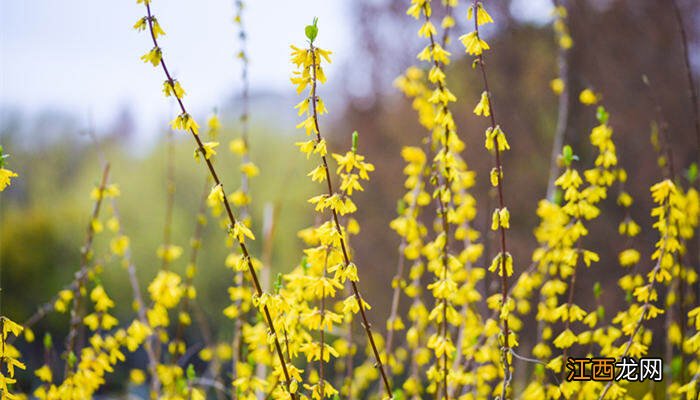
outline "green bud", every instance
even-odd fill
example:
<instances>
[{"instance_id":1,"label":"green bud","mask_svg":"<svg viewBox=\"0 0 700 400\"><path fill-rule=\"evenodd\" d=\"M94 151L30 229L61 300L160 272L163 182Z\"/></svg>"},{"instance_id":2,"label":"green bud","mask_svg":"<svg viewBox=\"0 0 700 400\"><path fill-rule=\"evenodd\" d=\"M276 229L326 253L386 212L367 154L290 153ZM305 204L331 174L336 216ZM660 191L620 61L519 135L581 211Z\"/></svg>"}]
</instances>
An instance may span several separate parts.
<instances>
[{"instance_id":1,"label":"green bud","mask_svg":"<svg viewBox=\"0 0 700 400\"><path fill-rule=\"evenodd\" d=\"M72 350L67 356L67 361L69 368L73 368L77 361L77 358L74 352Z\"/></svg>"},{"instance_id":2,"label":"green bud","mask_svg":"<svg viewBox=\"0 0 700 400\"><path fill-rule=\"evenodd\" d=\"M609 118L609 114L605 109L603 106L598 106L596 113L596 117L601 124L607 124Z\"/></svg>"},{"instance_id":3,"label":"green bud","mask_svg":"<svg viewBox=\"0 0 700 400\"><path fill-rule=\"evenodd\" d=\"M605 309L602 305L598 307L596 311L597 311L598 317L599 320L603 320L605 317Z\"/></svg>"},{"instance_id":4,"label":"green bud","mask_svg":"<svg viewBox=\"0 0 700 400\"><path fill-rule=\"evenodd\" d=\"M392 394L393 394L393 399L398 400L404 400L405 398L404 392L400 389L398 388L394 390Z\"/></svg>"},{"instance_id":5,"label":"green bud","mask_svg":"<svg viewBox=\"0 0 700 400\"><path fill-rule=\"evenodd\" d=\"M196 377L196 373L193 365L191 364L189 364L186 371L186 375L188 380L191 381L195 379Z\"/></svg>"},{"instance_id":6,"label":"green bud","mask_svg":"<svg viewBox=\"0 0 700 400\"><path fill-rule=\"evenodd\" d=\"M283 286L283 282L282 280L283 276L282 273L278 273L275 280L274 287L275 292L277 295Z\"/></svg>"},{"instance_id":7,"label":"green bud","mask_svg":"<svg viewBox=\"0 0 700 400\"><path fill-rule=\"evenodd\" d=\"M556 188L554 193L553 200L554 204L561 205L563 200L563 192L560 188Z\"/></svg>"},{"instance_id":8,"label":"green bud","mask_svg":"<svg viewBox=\"0 0 700 400\"><path fill-rule=\"evenodd\" d=\"M186 379L181 377L176 380L176 387L178 392L184 392L187 388L187 383Z\"/></svg>"},{"instance_id":9,"label":"green bud","mask_svg":"<svg viewBox=\"0 0 700 400\"><path fill-rule=\"evenodd\" d=\"M686 172L686 177L691 184L695 183L695 182L698 178L698 167L697 163L693 162L689 167L687 171Z\"/></svg>"},{"instance_id":10,"label":"green bud","mask_svg":"<svg viewBox=\"0 0 700 400\"><path fill-rule=\"evenodd\" d=\"M562 150L562 159L566 167L569 167L574 160L578 160L578 156L575 155L571 146L567 145L565 145Z\"/></svg>"},{"instance_id":11,"label":"green bud","mask_svg":"<svg viewBox=\"0 0 700 400\"><path fill-rule=\"evenodd\" d=\"M397 207L396 205L397 214L401 215L405 212L406 208L406 203L403 199L399 199L398 201L397 199Z\"/></svg>"},{"instance_id":12,"label":"green bud","mask_svg":"<svg viewBox=\"0 0 700 400\"><path fill-rule=\"evenodd\" d=\"M305 34L308 39L313 43L318 34L318 29L317 25L318 19L317 17L314 17L313 24L311 25L307 25L305 28Z\"/></svg>"},{"instance_id":13,"label":"green bud","mask_svg":"<svg viewBox=\"0 0 700 400\"><path fill-rule=\"evenodd\" d=\"M595 299L598 299L600 296L602 291L600 282L595 282L593 287L593 291Z\"/></svg>"},{"instance_id":14,"label":"green bud","mask_svg":"<svg viewBox=\"0 0 700 400\"><path fill-rule=\"evenodd\" d=\"M53 347L53 343L51 334L47 332L44 336L43 342L45 350L49 350Z\"/></svg>"},{"instance_id":15,"label":"green bud","mask_svg":"<svg viewBox=\"0 0 700 400\"><path fill-rule=\"evenodd\" d=\"M673 358L671 362L671 372L673 376L679 376L681 372L682 360L682 356L678 355Z\"/></svg>"},{"instance_id":16,"label":"green bud","mask_svg":"<svg viewBox=\"0 0 700 400\"><path fill-rule=\"evenodd\" d=\"M539 363L535 365L535 374L539 376L540 376L544 375L545 371L545 366Z\"/></svg>"},{"instance_id":17,"label":"green bud","mask_svg":"<svg viewBox=\"0 0 700 400\"><path fill-rule=\"evenodd\" d=\"M352 134L352 152L357 154L358 146L359 135L357 131L354 131Z\"/></svg>"}]
</instances>

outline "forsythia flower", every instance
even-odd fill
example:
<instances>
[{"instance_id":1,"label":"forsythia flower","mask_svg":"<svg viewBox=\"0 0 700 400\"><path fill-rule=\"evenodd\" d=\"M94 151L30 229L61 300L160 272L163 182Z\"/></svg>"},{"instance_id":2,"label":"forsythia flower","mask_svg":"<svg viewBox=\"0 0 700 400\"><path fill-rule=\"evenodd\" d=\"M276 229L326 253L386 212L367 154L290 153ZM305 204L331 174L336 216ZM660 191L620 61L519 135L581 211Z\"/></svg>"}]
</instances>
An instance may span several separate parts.
<instances>
[{"instance_id":1,"label":"forsythia flower","mask_svg":"<svg viewBox=\"0 0 700 400\"><path fill-rule=\"evenodd\" d=\"M225 198L224 195L223 188L221 184L216 184L211 190L209 196L208 194L208 199L210 202L217 203L223 203Z\"/></svg>"},{"instance_id":2,"label":"forsythia flower","mask_svg":"<svg viewBox=\"0 0 700 400\"><path fill-rule=\"evenodd\" d=\"M165 80L163 84L163 92L167 98L173 95L177 98L182 99L186 93L177 80L173 80L172 84L169 80Z\"/></svg>"},{"instance_id":3,"label":"forsythia flower","mask_svg":"<svg viewBox=\"0 0 700 400\"><path fill-rule=\"evenodd\" d=\"M587 105L593 105L597 103L598 102L598 98L597 97L593 91L589 89L585 89L580 93L579 97L579 100L582 104Z\"/></svg>"},{"instance_id":4,"label":"forsythia flower","mask_svg":"<svg viewBox=\"0 0 700 400\"><path fill-rule=\"evenodd\" d=\"M18 174L8 169L4 168L0 168L0 192L4 191L6 187L8 187L11 183L11 178L19 176L18 175Z\"/></svg>"},{"instance_id":5,"label":"forsythia flower","mask_svg":"<svg viewBox=\"0 0 700 400\"><path fill-rule=\"evenodd\" d=\"M485 91L482 92L480 100L473 110L476 115L480 116L482 115L486 117L490 116L490 110L489 97L488 93Z\"/></svg>"},{"instance_id":6,"label":"forsythia flower","mask_svg":"<svg viewBox=\"0 0 700 400\"><path fill-rule=\"evenodd\" d=\"M479 56L486 50L491 49L487 42L486 42L479 37L475 31L474 31L467 34L460 36L459 40L461 41L465 48L468 54L474 56Z\"/></svg>"},{"instance_id":7,"label":"forsythia flower","mask_svg":"<svg viewBox=\"0 0 700 400\"><path fill-rule=\"evenodd\" d=\"M158 47L154 47L147 53L142 56L141 55L141 60L146 63L150 63L155 67L157 67L161 62L162 56L162 52L160 48Z\"/></svg>"},{"instance_id":8,"label":"forsythia flower","mask_svg":"<svg viewBox=\"0 0 700 400\"><path fill-rule=\"evenodd\" d=\"M172 128L178 130L188 130L192 131L196 135L199 131L199 126L193 118L187 113L182 113L176 117L171 123Z\"/></svg>"},{"instance_id":9,"label":"forsythia flower","mask_svg":"<svg viewBox=\"0 0 700 400\"><path fill-rule=\"evenodd\" d=\"M556 78L551 81L550 82L550 87L553 92L557 95L559 95L564 92L565 85L564 81L560 78Z\"/></svg>"}]
</instances>

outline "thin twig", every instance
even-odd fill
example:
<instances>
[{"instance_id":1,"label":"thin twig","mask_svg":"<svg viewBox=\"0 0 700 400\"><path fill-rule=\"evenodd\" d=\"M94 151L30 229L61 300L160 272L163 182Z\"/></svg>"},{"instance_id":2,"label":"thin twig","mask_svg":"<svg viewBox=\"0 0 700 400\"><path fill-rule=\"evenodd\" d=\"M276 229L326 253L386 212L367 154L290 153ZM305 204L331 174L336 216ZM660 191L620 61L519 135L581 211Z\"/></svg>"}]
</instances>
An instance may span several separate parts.
<instances>
[{"instance_id":1,"label":"thin twig","mask_svg":"<svg viewBox=\"0 0 700 400\"><path fill-rule=\"evenodd\" d=\"M87 280L89 264L91 259L92 247L95 232L93 226L93 222L98 218L100 210L104 197L104 192L107 185L110 167L110 163L106 163L103 168L102 178L98 190L98 196L94 204L90 219L87 225L87 230L85 242L81 250L81 258L79 271L76 272L77 289L75 293L70 314L70 329L66 339L66 349L64 353L66 361L65 366L64 377L68 377L72 370L72 366L69 361L71 355L76 347L76 340L78 335L78 331L83 318L81 313L83 296L82 288L84 288Z\"/></svg>"},{"instance_id":2,"label":"thin twig","mask_svg":"<svg viewBox=\"0 0 700 400\"><path fill-rule=\"evenodd\" d=\"M499 225L501 260L500 272L501 278L501 288L502 304L505 306L507 302L508 288L508 275L506 270L507 246L505 228L500 223ZM507 391L510 373L510 368L507 355L510 349L509 336L510 333L507 318L498 318L502 320L502 327L504 343L504 354L503 358L504 368L504 377L502 391L502 398L507 399L508 397ZM493 136L493 144L495 156L495 166L497 173L497 188L499 205L499 209L504 210L505 204L503 190L503 185L501 155L496 135ZM494 110L494 104L487 77L484 55L482 53L477 56L478 64L480 68L485 91L488 97L490 108L490 115L491 129L496 129L497 125ZM473 0L472 6L473 10L474 27L477 40L481 40L479 30L477 7L478 7L478 0Z\"/></svg>"},{"instance_id":3,"label":"thin twig","mask_svg":"<svg viewBox=\"0 0 700 400\"><path fill-rule=\"evenodd\" d=\"M291 378L285 361L271 314L267 305L262 305L262 312L270 330L270 334L273 338L276 352L286 381L287 390L289 391L291 383ZM211 161L205 157L203 157L210 174L216 185L221 185L222 190L221 195L231 228L235 226L238 222L234 215L225 192L221 181ZM253 285L256 292L257 296L262 296L263 292L246 245L243 241L239 241L239 245L242 253L246 261ZM153 28L153 20L149 2L144 2L147 14L149 32L155 48L160 49ZM201 154L207 154L202 142L195 130L191 127L189 130ZM163 57L161 57L160 64L169 84L174 88L174 80L170 74ZM182 113L189 115L182 100L177 93L173 93L177 101ZM295 400L299 397L294 393L290 392L291 398Z\"/></svg>"},{"instance_id":4,"label":"thin twig","mask_svg":"<svg viewBox=\"0 0 700 400\"><path fill-rule=\"evenodd\" d=\"M380 372L386 392L391 399L393 399L391 385L382 363L380 354L371 331L371 326L366 316L365 307L356 282L351 280L350 282L355 297L358 304L363 326L365 329L367 337L374 354L376 365ZM319 144L322 139L319 128L317 108L317 97L316 93L317 81L316 71L317 61L313 44L310 44L310 49L312 56L312 78L311 99L313 114L313 120L316 133L316 140ZM335 228L339 236L340 245L343 255L346 269L350 264L349 254L346 247L344 235L340 225L338 215L336 210L332 208L332 212ZM327 159L325 155L321 155L322 159L326 180L329 197L334 195Z\"/></svg>"}]
</instances>

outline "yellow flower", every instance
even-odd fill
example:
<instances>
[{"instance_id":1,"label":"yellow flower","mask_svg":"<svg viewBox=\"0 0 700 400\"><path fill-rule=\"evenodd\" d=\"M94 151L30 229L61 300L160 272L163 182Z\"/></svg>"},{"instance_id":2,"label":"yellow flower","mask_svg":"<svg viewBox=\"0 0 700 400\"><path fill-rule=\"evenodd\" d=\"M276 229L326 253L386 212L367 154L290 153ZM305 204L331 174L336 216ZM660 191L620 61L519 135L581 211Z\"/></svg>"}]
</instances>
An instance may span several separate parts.
<instances>
[{"instance_id":1,"label":"yellow flower","mask_svg":"<svg viewBox=\"0 0 700 400\"><path fill-rule=\"evenodd\" d=\"M564 81L560 78L556 78L550 81L550 87L553 92L557 95L559 95L564 91L565 85Z\"/></svg>"},{"instance_id":2,"label":"yellow flower","mask_svg":"<svg viewBox=\"0 0 700 400\"><path fill-rule=\"evenodd\" d=\"M486 42L479 38L479 37L475 31L474 31L467 34L460 36L459 40L461 41L465 48L468 54L478 56L482 54L484 50L489 50L490 46Z\"/></svg>"},{"instance_id":3,"label":"yellow flower","mask_svg":"<svg viewBox=\"0 0 700 400\"><path fill-rule=\"evenodd\" d=\"M492 272L497 272L500 277L503 273L502 268L503 270L502 262L503 264L503 253L499 252L493 260L488 270ZM506 276L510 277L513 273L513 261L512 257L510 253L506 253L505 260L505 264Z\"/></svg>"},{"instance_id":4,"label":"yellow flower","mask_svg":"<svg viewBox=\"0 0 700 400\"><path fill-rule=\"evenodd\" d=\"M6 187L8 187L11 183L11 178L19 176L17 174L17 173L5 168L0 168L0 192L4 191Z\"/></svg>"},{"instance_id":5,"label":"yellow flower","mask_svg":"<svg viewBox=\"0 0 700 400\"><path fill-rule=\"evenodd\" d=\"M624 267L628 267L634 265L638 263L640 259L640 254L637 250L633 249L629 249L622 251L619 255L619 261L620 265Z\"/></svg>"},{"instance_id":6,"label":"yellow flower","mask_svg":"<svg viewBox=\"0 0 700 400\"><path fill-rule=\"evenodd\" d=\"M245 143L243 139L239 138L232 140L229 144L229 148L232 153L240 155L244 155L247 151L247 148Z\"/></svg>"},{"instance_id":7,"label":"yellow flower","mask_svg":"<svg viewBox=\"0 0 700 400\"><path fill-rule=\"evenodd\" d=\"M250 229L245 225L237 220L230 233L241 243L245 242L245 237L251 238L250 239L255 241L255 237Z\"/></svg>"},{"instance_id":8,"label":"yellow flower","mask_svg":"<svg viewBox=\"0 0 700 400\"><path fill-rule=\"evenodd\" d=\"M173 80L173 84L169 80L165 80L163 84L163 92L166 97L170 97L174 94L176 98L182 99L186 93L177 80Z\"/></svg>"},{"instance_id":9,"label":"yellow flower","mask_svg":"<svg viewBox=\"0 0 700 400\"><path fill-rule=\"evenodd\" d=\"M598 98L597 97L593 91L589 89L585 89L580 93L579 97L579 100L582 104L587 105L593 105L597 103L598 102Z\"/></svg>"},{"instance_id":10,"label":"yellow flower","mask_svg":"<svg viewBox=\"0 0 700 400\"><path fill-rule=\"evenodd\" d=\"M151 17L153 33L153 35L156 39L160 36L165 35L164 31L161 27L156 18L157 17Z\"/></svg>"},{"instance_id":11,"label":"yellow flower","mask_svg":"<svg viewBox=\"0 0 700 400\"><path fill-rule=\"evenodd\" d=\"M187 113L182 113L176 117L171 123L172 129L183 130L188 130L192 131L196 135L199 131L199 126L193 118Z\"/></svg>"},{"instance_id":12,"label":"yellow flower","mask_svg":"<svg viewBox=\"0 0 700 400\"><path fill-rule=\"evenodd\" d=\"M159 65L161 61L162 57L162 52L160 48L158 47L153 47L150 51L142 56L141 55L141 60L146 63L150 63L155 67Z\"/></svg>"},{"instance_id":13,"label":"yellow flower","mask_svg":"<svg viewBox=\"0 0 700 400\"><path fill-rule=\"evenodd\" d=\"M146 376L143 370L139 369L131 369L129 374L129 378L130 382L137 386L142 384L145 382Z\"/></svg>"},{"instance_id":14,"label":"yellow flower","mask_svg":"<svg viewBox=\"0 0 700 400\"><path fill-rule=\"evenodd\" d=\"M479 1L477 4L477 24L480 26L489 23L493 23L493 19L491 17L484 8L482 4ZM472 20L473 16L473 5L468 8L467 20Z\"/></svg>"},{"instance_id":15,"label":"yellow flower","mask_svg":"<svg viewBox=\"0 0 700 400\"><path fill-rule=\"evenodd\" d=\"M418 36L421 37L428 38L432 36L436 35L437 31L435 27L430 21L426 21L419 30L418 32Z\"/></svg>"},{"instance_id":16,"label":"yellow flower","mask_svg":"<svg viewBox=\"0 0 700 400\"><path fill-rule=\"evenodd\" d=\"M158 258L165 260L167 262L171 262L177 259L182 255L183 251L182 247L170 244L171 245L164 245L160 246L157 250L157 254Z\"/></svg>"},{"instance_id":17,"label":"yellow flower","mask_svg":"<svg viewBox=\"0 0 700 400\"><path fill-rule=\"evenodd\" d=\"M6 317L0 317L0 322L2 325L2 337L5 342L10 332L17 338L24 328L18 324Z\"/></svg>"},{"instance_id":18,"label":"yellow flower","mask_svg":"<svg viewBox=\"0 0 700 400\"><path fill-rule=\"evenodd\" d=\"M259 169L256 165L251 162L241 164L240 168L241 172L249 177L253 177L258 175L259 173Z\"/></svg>"},{"instance_id":19,"label":"yellow flower","mask_svg":"<svg viewBox=\"0 0 700 400\"><path fill-rule=\"evenodd\" d=\"M224 195L223 188L221 184L218 184L213 187L208 196L209 203L210 202L216 204L225 202L224 201Z\"/></svg>"},{"instance_id":20,"label":"yellow flower","mask_svg":"<svg viewBox=\"0 0 700 400\"><path fill-rule=\"evenodd\" d=\"M181 277L174 272L161 270L148 287L149 294L153 300L167 308L172 308L178 303L184 292L184 289L181 285Z\"/></svg>"},{"instance_id":21,"label":"yellow flower","mask_svg":"<svg viewBox=\"0 0 700 400\"><path fill-rule=\"evenodd\" d=\"M486 117L490 116L490 106L488 93L485 90L481 95L480 101L475 107L473 111L478 117L482 115Z\"/></svg>"},{"instance_id":22,"label":"yellow flower","mask_svg":"<svg viewBox=\"0 0 700 400\"><path fill-rule=\"evenodd\" d=\"M43 382L51 383L52 381L52 374L51 370L48 365L44 365L38 369L34 371L35 375Z\"/></svg>"},{"instance_id":23,"label":"yellow flower","mask_svg":"<svg viewBox=\"0 0 700 400\"><path fill-rule=\"evenodd\" d=\"M203 142L202 145L205 155L205 159L209 160L212 156L216 155L216 151L215 149L218 145L219 147L219 142ZM198 161L200 160L201 149L197 148L194 152L194 159Z\"/></svg>"},{"instance_id":24,"label":"yellow flower","mask_svg":"<svg viewBox=\"0 0 700 400\"><path fill-rule=\"evenodd\" d=\"M113 253L120 256L124 256L125 253L129 246L129 239L126 235L121 235L114 238L110 241L110 248Z\"/></svg>"},{"instance_id":25,"label":"yellow flower","mask_svg":"<svg viewBox=\"0 0 700 400\"><path fill-rule=\"evenodd\" d=\"M555 339L553 343L556 347L561 349L568 348L578 341L576 336L569 328L560 334Z\"/></svg>"}]
</instances>

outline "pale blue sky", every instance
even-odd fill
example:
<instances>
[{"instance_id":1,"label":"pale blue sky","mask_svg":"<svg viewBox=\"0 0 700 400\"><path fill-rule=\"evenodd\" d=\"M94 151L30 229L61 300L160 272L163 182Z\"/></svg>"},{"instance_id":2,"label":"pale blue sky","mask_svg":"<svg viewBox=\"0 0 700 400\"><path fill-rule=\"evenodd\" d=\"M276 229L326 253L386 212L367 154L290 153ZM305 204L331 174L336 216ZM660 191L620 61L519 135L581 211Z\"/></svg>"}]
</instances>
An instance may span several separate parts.
<instances>
[{"instance_id":1,"label":"pale blue sky","mask_svg":"<svg viewBox=\"0 0 700 400\"><path fill-rule=\"evenodd\" d=\"M147 33L134 31L131 25L144 14L144 8L134 0L103 1L87 0L0 0L0 106L18 109L28 115L47 108L62 110L82 118L91 114L98 129L112 122L117 112L127 105L133 110L139 135L150 135L159 131L174 109L161 95L162 71L140 61L139 57L151 47ZM201 116L240 89L240 65L234 57L238 49L237 31L233 23L234 0L154 0L153 10L167 34L160 41L171 72L181 81L187 93L186 103L194 115ZM249 0L244 17L248 32L251 88L255 91L271 89L292 95L293 90L288 80L291 68L288 58L290 43L304 44L303 27L316 15L320 20L320 45L335 51L335 61L325 70L330 80L350 53L352 36L348 8L353 0ZM548 0L520 0L513 9L527 19L545 17L550 7Z\"/></svg>"},{"instance_id":2,"label":"pale blue sky","mask_svg":"<svg viewBox=\"0 0 700 400\"><path fill-rule=\"evenodd\" d=\"M144 14L144 7L133 1L56 0L0 0L0 105L14 107L30 113L49 107L68 111L77 115L86 115L91 112L98 127L111 122L117 110L126 105L132 106L140 131L150 131L160 125L172 109L161 93L162 71L140 61L139 57L151 47L147 33L134 31L131 25ZM151 7L167 34L159 40L172 73L180 80L188 93L186 101L194 115L206 113L240 87L240 65L234 57L238 49L237 31L233 23L234 7L232 0L155 0ZM304 44L303 28L316 14L320 19L320 44L335 51L339 62L327 67L327 73L330 79L348 47L347 34L346 1L310 0L281 1L277 0L250 0L244 16L249 36L250 79L253 89L293 90L288 80L291 68L288 58L290 43Z\"/></svg>"}]
</instances>

